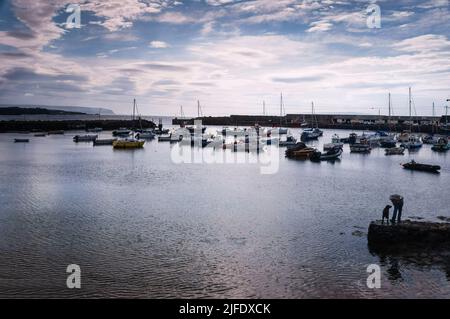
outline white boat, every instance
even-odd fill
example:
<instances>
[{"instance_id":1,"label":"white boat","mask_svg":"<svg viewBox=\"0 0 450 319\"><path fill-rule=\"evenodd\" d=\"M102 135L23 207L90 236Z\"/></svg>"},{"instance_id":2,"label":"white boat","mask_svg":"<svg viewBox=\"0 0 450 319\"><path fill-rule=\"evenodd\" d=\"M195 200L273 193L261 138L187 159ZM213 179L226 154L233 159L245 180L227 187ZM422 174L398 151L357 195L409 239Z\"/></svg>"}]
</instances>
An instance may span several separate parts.
<instances>
[{"instance_id":1,"label":"white boat","mask_svg":"<svg viewBox=\"0 0 450 319\"><path fill-rule=\"evenodd\" d=\"M330 143L324 144L323 148L325 152L326 151L332 150L336 148L341 148L341 150L344 146L344 143L340 142L340 138L339 135L335 134L332 137L332 142Z\"/></svg>"},{"instance_id":2,"label":"white boat","mask_svg":"<svg viewBox=\"0 0 450 319\"><path fill-rule=\"evenodd\" d=\"M403 132L397 137L397 141L401 143L405 143L409 141L410 137L410 132L405 132L407 131Z\"/></svg>"},{"instance_id":3,"label":"white boat","mask_svg":"<svg viewBox=\"0 0 450 319\"><path fill-rule=\"evenodd\" d=\"M421 141L420 137L419 137L415 135L410 135L409 140L406 142L401 144L400 146L406 149L417 149L422 147L423 145L422 141Z\"/></svg>"},{"instance_id":4,"label":"white boat","mask_svg":"<svg viewBox=\"0 0 450 319\"><path fill-rule=\"evenodd\" d=\"M165 142L176 143L181 141L182 139L181 137L171 133L171 134L165 136L163 135L158 137L158 142Z\"/></svg>"},{"instance_id":5,"label":"white boat","mask_svg":"<svg viewBox=\"0 0 450 319\"><path fill-rule=\"evenodd\" d=\"M136 137L139 139L145 139L150 140L155 138L155 135L153 131L147 130L145 131L144 129L144 131L136 133Z\"/></svg>"}]
</instances>

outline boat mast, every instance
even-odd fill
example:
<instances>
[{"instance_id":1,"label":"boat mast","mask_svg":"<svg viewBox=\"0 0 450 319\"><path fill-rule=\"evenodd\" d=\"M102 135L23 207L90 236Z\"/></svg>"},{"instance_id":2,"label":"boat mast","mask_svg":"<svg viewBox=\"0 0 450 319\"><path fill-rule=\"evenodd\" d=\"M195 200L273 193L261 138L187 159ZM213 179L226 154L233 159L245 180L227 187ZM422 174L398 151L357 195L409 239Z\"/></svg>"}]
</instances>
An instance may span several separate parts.
<instances>
[{"instance_id":1,"label":"boat mast","mask_svg":"<svg viewBox=\"0 0 450 319\"><path fill-rule=\"evenodd\" d=\"M412 133L412 102L411 91L411 87L409 87L409 109L410 125L410 130Z\"/></svg>"},{"instance_id":2,"label":"boat mast","mask_svg":"<svg viewBox=\"0 0 450 319\"><path fill-rule=\"evenodd\" d=\"M280 129L282 125L283 107L283 95L281 91L280 102Z\"/></svg>"},{"instance_id":3,"label":"boat mast","mask_svg":"<svg viewBox=\"0 0 450 319\"><path fill-rule=\"evenodd\" d=\"M134 99L133 102L133 108L132 119L134 123L135 120L135 111L136 103L136 99Z\"/></svg>"},{"instance_id":4,"label":"boat mast","mask_svg":"<svg viewBox=\"0 0 450 319\"><path fill-rule=\"evenodd\" d=\"M389 121L388 126L390 132L391 130L391 94L389 91L388 98L388 110L389 108L388 115L389 113L388 119L388 123Z\"/></svg>"}]
</instances>

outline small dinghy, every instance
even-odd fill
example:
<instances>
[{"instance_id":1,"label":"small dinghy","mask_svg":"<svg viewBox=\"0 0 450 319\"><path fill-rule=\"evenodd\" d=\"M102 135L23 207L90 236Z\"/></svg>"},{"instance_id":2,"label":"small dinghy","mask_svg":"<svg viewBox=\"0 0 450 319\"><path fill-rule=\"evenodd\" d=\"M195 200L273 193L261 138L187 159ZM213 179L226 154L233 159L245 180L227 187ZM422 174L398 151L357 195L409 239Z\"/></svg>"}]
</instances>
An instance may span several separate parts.
<instances>
[{"instance_id":1,"label":"small dinghy","mask_svg":"<svg viewBox=\"0 0 450 319\"><path fill-rule=\"evenodd\" d=\"M439 139L434 145L433 144L432 150L438 152L444 152L450 149L450 145L448 141L448 138L444 137L440 138Z\"/></svg>"},{"instance_id":2,"label":"small dinghy","mask_svg":"<svg viewBox=\"0 0 450 319\"><path fill-rule=\"evenodd\" d=\"M17 143L29 143L29 139L14 139L14 142Z\"/></svg>"},{"instance_id":3,"label":"small dinghy","mask_svg":"<svg viewBox=\"0 0 450 319\"><path fill-rule=\"evenodd\" d=\"M80 136L82 135L77 135L73 137L73 141L77 143L80 142L90 142L95 141L98 137L98 135L86 135Z\"/></svg>"},{"instance_id":4,"label":"small dinghy","mask_svg":"<svg viewBox=\"0 0 450 319\"><path fill-rule=\"evenodd\" d=\"M343 151L341 147L336 147L324 153L319 152L321 151L316 151L310 156L310 160L314 162L325 161L332 161L337 159L342 155Z\"/></svg>"},{"instance_id":5,"label":"small dinghy","mask_svg":"<svg viewBox=\"0 0 450 319\"><path fill-rule=\"evenodd\" d=\"M417 171L421 171L435 173L439 173L439 171L441 168L440 166L436 165L431 165L418 163L413 160L411 162L403 164L401 164L403 167L405 169Z\"/></svg>"},{"instance_id":6,"label":"small dinghy","mask_svg":"<svg viewBox=\"0 0 450 319\"><path fill-rule=\"evenodd\" d=\"M370 153L371 151L371 147L367 144L353 144L349 146L352 153Z\"/></svg>"},{"instance_id":7,"label":"small dinghy","mask_svg":"<svg viewBox=\"0 0 450 319\"><path fill-rule=\"evenodd\" d=\"M392 148L386 148L385 150L385 154L386 156L393 155L404 155L405 149L402 147L394 147Z\"/></svg>"}]
</instances>

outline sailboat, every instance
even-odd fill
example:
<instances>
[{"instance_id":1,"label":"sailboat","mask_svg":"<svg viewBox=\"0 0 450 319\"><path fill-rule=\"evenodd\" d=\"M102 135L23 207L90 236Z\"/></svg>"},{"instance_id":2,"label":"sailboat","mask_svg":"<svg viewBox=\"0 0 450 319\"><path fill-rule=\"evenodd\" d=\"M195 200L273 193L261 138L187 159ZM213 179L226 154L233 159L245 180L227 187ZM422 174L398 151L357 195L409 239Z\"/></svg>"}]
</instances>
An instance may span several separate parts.
<instances>
[{"instance_id":1,"label":"sailboat","mask_svg":"<svg viewBox=\"0 0 450 319\"><path fill-rule=\"evenodd\" d=\"M195 125L193 126L187 126L186 129L188 129L191 135L194 135L194 133L201 130L201 133L204 134L206 130L206 128L207 127L203 126L200 128ZM200 101L197 101L197 117L199 120L202 114L203 116L203 113L200 105Z\"/></svg>"},{"instance_id":2,"label":"sailboat","mask_svg":"<svg viewBox=\"0 0 450 319\"><path fill-rule=\"evenodd\" d=\"M277 128L273 128L269 130L268 131L269 134L278 133L279 135L283 135L288 134L288 128L283 128L282 125L282 121L284 114L284 108L283 95L281 92L280 103L280 126Z\"/></svg>"},{"instance_id":3,"label":"sailboat","mask_svg":"<svg viewBox=\"0 0 450 319\"><path fill-rule=\"evenodd\" d=\"M319 137L323 135L323 131L318 128L318 122L316 116L315 118L314 103L313 101L312 104L311 125L311 128L305 129L303 131L301 135L301 140L304 141L314 140L319 138ZM315 127L313 127L314 125L315 123Z\"/></svg>"},{"instance_id":4,"label":"sailboat","mask_svg":"<svg viewBox=\"0 0 450 319\"><path fill-rule=\"evenodd\" d=\"M146 141L140 140L133 134L132 137L128 137L123 139L119 139L113 142L113 145L112 143L114 149L132 149L141 148L144 146L145 142ZM137 108L136 103L136 99L134 99L133 104L133 124L135 120L135 115ZM139 119L140 121L140 116Z\"/></svg>"},{"instance_id":5,"label":"sailboat","mask_svg":"<svg viewBox=\"0 0 450 319\"><path fill-rule=\"evenodd\" d=\"M391 93L389 93L388 98L388 104L389 112L388 123L389 133L382 136L380 136L380 146L384 148L396 148L396 144L395 135L389 132L391 132Z\"/></svg>"},{"instance_id":6,"label":"sailboat","mask_svg":"<svg viewBox=\"0 0 450 319\"><path fill-rule=\"evenodd\" d=\"M411 133L409 137L407 142L402 143L401 146L408 150L415 149L422 148L423 144L420 138L414 134ZM412 116L412 99L411 88L409 88L409 104L410 124L410 129L412 133L412 127L413 123Z\"/></svg>"}]
</instances>

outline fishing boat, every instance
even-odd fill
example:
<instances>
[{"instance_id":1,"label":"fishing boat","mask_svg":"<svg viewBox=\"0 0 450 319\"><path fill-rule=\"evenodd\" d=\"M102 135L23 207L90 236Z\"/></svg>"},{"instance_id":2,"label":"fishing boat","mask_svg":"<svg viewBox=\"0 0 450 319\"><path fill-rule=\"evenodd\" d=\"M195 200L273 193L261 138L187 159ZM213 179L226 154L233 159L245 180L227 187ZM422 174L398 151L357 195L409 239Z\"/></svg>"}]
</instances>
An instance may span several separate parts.
<instances>
[{"instance_id":1,"label":"fishing boat","mask_svg":"<svg viewBox=\"0 0 450 319\"><path fill-rule=\"evenodd\" d=\"M370 145L366 144L356 143L357 144L352 144L350 145L350 149L352 153L369 153L371 152L371 148Z\"/></svg>"},{"instance_id":2,"label":"fishing boat","mask_svg":"<svg viewBox=\"0 0 450 319\"><path fill-rule=\"evenodd\" d=\"M293 151L289 157L289 158L298 159L309 159L312 155L313 153L317 151L315 148L306 147L306 148L297 151Z\"/></svg>"},{"instance_id":3,"label":"fishing boat","mask_svg":"<svg viewBox=\"0 0 450 319\"><path fill-rule=\"evenodd\" d=\"M325 153L319 152L321 151L316 151L310 156L310 160L313 161L317 162L322 161L332 161L337 159L342 155L343 151L341 147L336 147L330 150L329 150Z\"/></svg>"},{"instance_id":4,"label":"fishing boat","mask_svg":"<svg viewBox=\"0 0 450 319\"><path fill-rule=\"evenodd\" d=\"M391 148L386 148L385 151L385 155L389 156L390 155L404 155L405 149L402 147L393 147Z\"/></svg>"},{"instance_id":5,"label":"fishing boat","mask_svg":"<svg viewBox=\"0 0 450 319\"><path fill-rule=\"evenodd\" d=\"M433 145L432 150L435 151L440 152L444 152L450 149L450 145L447 137L440 137L437 142Z\"/></svg>"},{"instance_id":6,"label":"fishing boat","mask_svg":"<svg viewBox=\"0 0 450 319\"><path fill-rule=\"evenodd\" d=\"M413 134L411 134L409 138L408 142L403 143L399 146L406 148L405 149L411 150L414 149L418 149L422 147L423 145L422 141L421 141L420 137L417 136Z\"/></svg>"},{"instance_id":7,"label":"fishing boat","mask_svg":"<svg viewBox=\"0 0 450 319\"><path fill-rule=\"evenodd\" d=\"M22 139L16 138L15 140L14 138L14 143L29 143L29 139Z\"/></svg>"},{"instance_id":8,"label":"fishing boat","mask_svg":"<svg viewBox=\"0 0 450 319\"><path fill-rule=\"evenodd\" d=\"M324 151L328 151L332 150L336 148L341 148L341 150L344 146L344 143L342 143L340 138L339 135L335 134L332 137L331 143L326 144L325 143L323 147Z\"/></svg>"},{"instance_id":9,"label":"fishing boat","mask_svg":"<svg viewBox=\"0 0 450 319\"><path fill-rule=\"evenodd\" d=\"M80 142L91 142L95 141L98 137L98 135L77 135L73 137L73 141L77 143Z\"/></svg>"},{"instance_id":10,"label":"fishing boat","mask_svg":"<svg viewBox=\"0 0 450 319\"><path fill-rule=\"evenodd\" d=\"M97 139L93 141L93 145L96 146L102 146L109 145L113 145L114 142L118 140L116 139Z\"/></svg>"},{"instance_id":11,"label":"fishing boat","mask_svg":"<svg viewBox=\"0 0 450 319\"><path fill-rule=\"evenodd\" d=\"M380 141L380 146L383 148L389 149L390 148L396 148L396 144L397 146L395 139L392 137L383 137Z\"/></svg>"},{"instance_id":12,"label":"fishing boat","mask_svg":"<svg viewBox=\"0 0 450 319\"><path fill-rule=\"evenodd\" d=\"M112 143L114 149L135 149L144 147L145 141L136 139L137 138L131 137L133 138L129 138L117 140Z\"/></svg>"},{"instance_id":13,"label":"fishing boat","mask_svg":"<svg viewBox=\"0 0 450 319\"><path fill-rule=\"evenodd\" d=\"M301 150L305 148L306 148L306 144L302 142L298 142L294 145L290 146L288 146L286 151L285 152L286 157L291 157L293 154L293 152Z\"/></svg>"},{"instance_id":14,"label":"fishing boat","mask_svg":"<svg viewBox=\"0 0 450 319\"><path fill-rule=\"evenodd\" d=\"M304 130L303 131L301 135L301 140L304 142L313 140L317 140L320 136L320 134L313 129L309 128Z\"/></svg>"},{"instance_id":15,"label":"fishing boat","mask_svg":"<svg viewBox=\"0 0 450 319\"><path fill-rule=\"evenodd\" d=\"M440 166L436 165L422 164L418 163L413 160L411 162L403 164L400 165L402 165L404 169L419 171L429 172L434 173L439 173L439 171L441 168Z\"/></svg>"}]
</instances>

